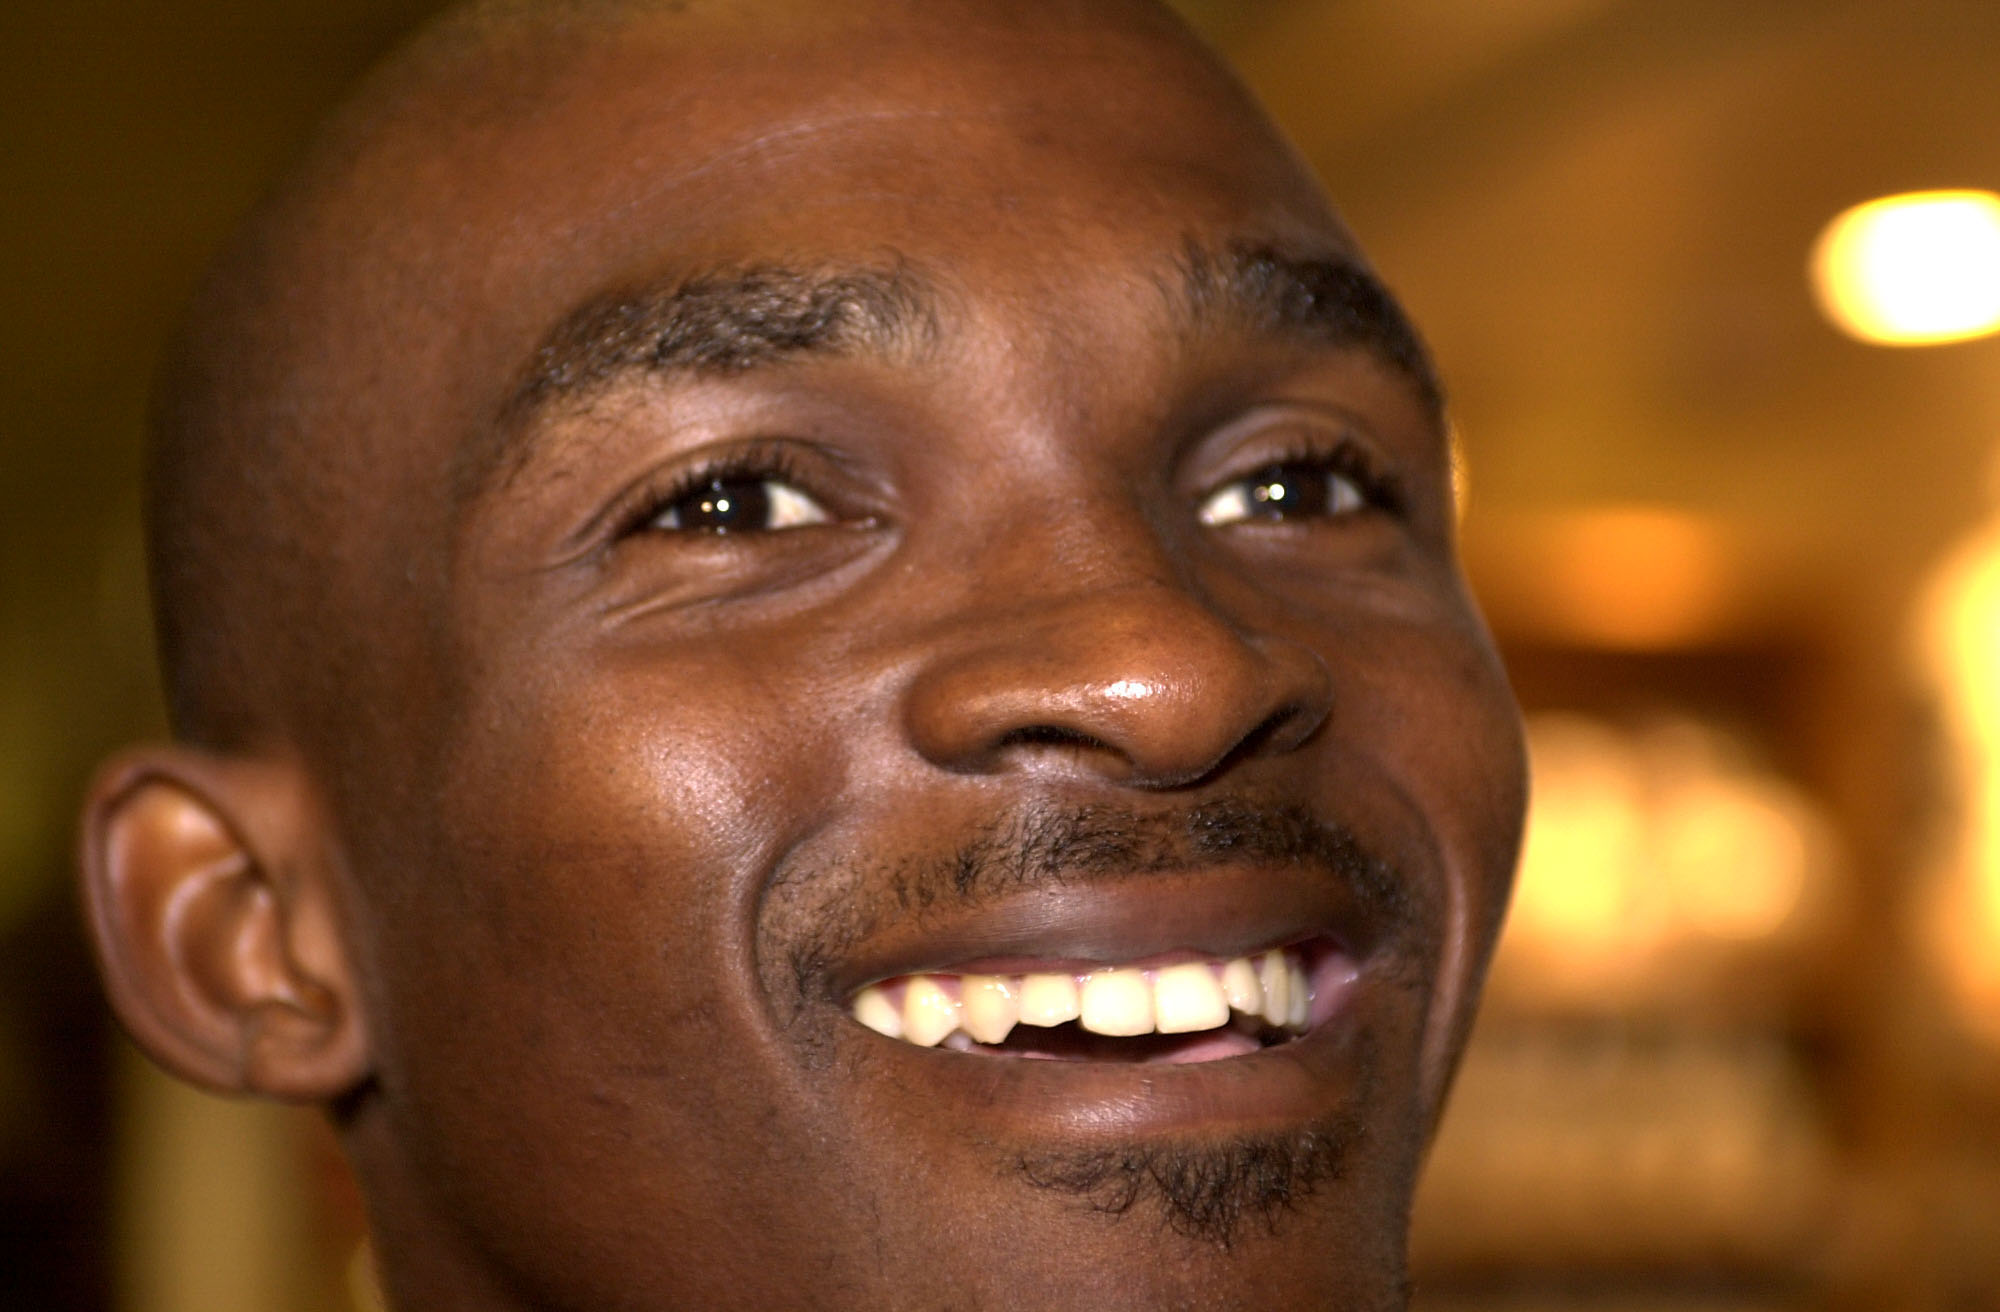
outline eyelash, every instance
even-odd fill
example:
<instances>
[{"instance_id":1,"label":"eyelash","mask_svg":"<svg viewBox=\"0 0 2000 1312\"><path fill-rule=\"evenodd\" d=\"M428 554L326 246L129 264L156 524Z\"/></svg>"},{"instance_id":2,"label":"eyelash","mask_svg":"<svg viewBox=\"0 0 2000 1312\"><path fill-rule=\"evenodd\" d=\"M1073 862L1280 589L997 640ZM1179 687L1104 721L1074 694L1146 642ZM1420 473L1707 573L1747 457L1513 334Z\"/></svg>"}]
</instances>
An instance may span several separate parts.
<instances>
[{"instance_id":1,"label":"eyelash","mask_svg":"<svg viewBox=\"0 0 2000 1312\"><path fill-rule=\"evenodd\" d=\"M1264 470L1291 465L1319 466L1353 484L1366 507L1399 517L1407 515L1409 505L1406 490L1401 481L1385 468L1371 451L1353 439L1342 437L1330 443L1304 441L1282 448L1275 458L1260 460L1255 466L1213 486L1213 490L1253 477Z\"/></svg>"},{"instance_id":2,"label":"eyelash","mask_svg":"<svg viewBox=\"0 0 2000 1312\"><path fill-rule=\"evenodd\" d=\"M649 481L634 491L629 509L616 518L615 538L622 539L649 530L670 507L717 481L736 479L766 479L795 484L800 480L799 460L785 445L775 443L752 445L681 470L662 482ZM1353 484L1367 507L1400 517L1407 512L1407 498L1401 482L1382 468L1370 451L1351 439L1342 438L1329 444L1303 441L1281 449L1280 454L1212 487L1210 491L1253 477L1264 470L1291 465L1319 466Z\"/></svg>"},{"instance_id":3,"label":"eyelash","mask_svg":"<svg viewBox=\"0 0 2000 1312\"><path fill-rule=\"evenodd\" d=\"M723 455L679 471L661 482L649 481L634 491L630 509L616 518L615 538L622 539L648 530L670 507L714 482L735 479L758 479L797 484L800 479L797 456L781 444L756 445Z\"/></svg>"}]
</instances>

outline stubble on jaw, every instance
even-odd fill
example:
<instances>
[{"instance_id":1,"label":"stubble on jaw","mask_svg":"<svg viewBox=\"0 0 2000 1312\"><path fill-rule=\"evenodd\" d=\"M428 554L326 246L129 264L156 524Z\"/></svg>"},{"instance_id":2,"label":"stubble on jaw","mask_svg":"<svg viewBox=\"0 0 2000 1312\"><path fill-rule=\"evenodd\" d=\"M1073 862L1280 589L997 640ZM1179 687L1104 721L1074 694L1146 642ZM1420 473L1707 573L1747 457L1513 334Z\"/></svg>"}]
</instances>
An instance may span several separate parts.
<instances>
[{"instance_id":1,"label":"stubble on jaw","mask_svg":"<svg viewBox=\"0 0 2000 1312\"><path fill-rule=\"evenodd\" d=\"M1008 1172L1041 1190L1069 1196L1085 1210L1122 1221L1150 1216L1162 1231L1225 1252L1254 1237L1279 1237L1290 1219L1327 1188L1343 1180L1352 1156L1379 1127L1371 1128L1366 1113L1379 1091L1380 1052L1372 1036L1362 1035L1358 1087L1344 1107L1305 1127L1198 1141L1137 1142L1106 1147L1041 1152L1012 1158ZM1402 1146L1413 1163L1421 1156L1421 1145L1413 1141ZM1407 1211L1408 1198L1387 1205Z\"/></svg>"},{"instance_id":2,"label":"stubble on jaw","mask_svg":"<svg viewBox=\"0 0 2000 1312\"><path fill-rule=\"evenodd\" d=\"M1016 1159L1011 1172L1038 1189L1071 1196L1086 1210L1117 1219L1150 1213L1162 1229L1196 1242L1229 1251L1249 1227L1276 1236L1285 1217L1342 1176L1349 1151L1361 1134L1358 1119L1346 1117L1317 1126L1281 1133L1239 1136L1220 1142L1193 1144L1138 1142L1107 1148L1044 1153Z\"/></svg>"}]
</instances>

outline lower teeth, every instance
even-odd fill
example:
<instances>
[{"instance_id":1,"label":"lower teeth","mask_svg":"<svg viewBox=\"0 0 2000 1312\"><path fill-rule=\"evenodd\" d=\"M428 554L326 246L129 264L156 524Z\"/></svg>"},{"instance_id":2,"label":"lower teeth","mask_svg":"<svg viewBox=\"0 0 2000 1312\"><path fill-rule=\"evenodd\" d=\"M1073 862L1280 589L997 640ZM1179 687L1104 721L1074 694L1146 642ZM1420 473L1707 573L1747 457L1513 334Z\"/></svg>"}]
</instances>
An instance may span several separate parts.
<instances>
[{"instance_id":1,"label":"lower teeth","mask_svg":"<svg viewBox=\"0 0 2000 1312\"><path fill-rule=\"evenodd\" d=\"M1125 1037L1097 1035L1072 1022L1053 1027L1017 1027L1001 1043L981 1044L959 1029L950 1034L938 1046L955 1052L1045 1060L1143 1063L1205 1060L1218 1056L1242 1055L1291 1042L1300 1036L1295 1032L1270 1026L1257 1018L1237 1015L1225 1027L1191 1034L1153 1034Z\"/></svg>"}]
</instances>

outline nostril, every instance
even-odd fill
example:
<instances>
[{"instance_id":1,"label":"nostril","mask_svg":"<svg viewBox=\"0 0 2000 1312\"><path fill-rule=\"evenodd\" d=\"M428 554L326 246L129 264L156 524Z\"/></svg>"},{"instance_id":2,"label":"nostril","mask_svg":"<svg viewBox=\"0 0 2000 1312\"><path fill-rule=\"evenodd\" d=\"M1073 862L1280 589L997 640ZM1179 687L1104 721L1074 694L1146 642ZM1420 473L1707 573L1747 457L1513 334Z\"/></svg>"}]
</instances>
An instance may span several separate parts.
<instances>
[{"instance_id":1,"label":"nostril","mask_svg":"<svg viewBox=\"0 0 2000 1312\"><path fill-rule=\"evenodd\" d=\"M1288 752L1299 747L1316 732L1324 721L1324 715L1304 706L1280 708L1260 722L1219 757L1176 773L1158 772L1143 782L1157 788L1183 788L1232 769L1239 763L1261 755Z\"/></svg>"},{"instance_id":2,"label":"nostril","mask_svg":"<svg viewBox=\"0 0 2000 1312\"><path fill-rule=\"evenodd\" d=\"M928 761L959 773L1076 771L1133 788L1183 787L1251 754L1283 753L1315 736L1331 711L1331 673L1316 651L1274 636L1242 633L1220 617L1166 587L1135 587L1081 594L1025 622L977 626L988 633L918 664L903 712L910 743Z\"/></svg>"},{"instance_id":3,"label":"nostril","mask_svg":"<svg viewBox=\"0 0 2000 1312\"><path fill-rule=\"evenodd\" d=\"M1254 754L1264 751L1286 752L1296 749L1317 732L1326 720L1326 708L1296 704L1279 708L1254 728L1240 743L1235 754Z\"/></svg>"},{"instance_id":4,"label":"nostril","mask_svg":"<svg viewBox=\"0 0 2000 1312\"><path fill-rule=\"evenodd\" d=\"M1028 725L1010 731L1001 737L997 746L1003 749L1014 746L1079 748L1112 751L1110 745L1087 733L1057 725Z\"/></svg>"}]
</instances>

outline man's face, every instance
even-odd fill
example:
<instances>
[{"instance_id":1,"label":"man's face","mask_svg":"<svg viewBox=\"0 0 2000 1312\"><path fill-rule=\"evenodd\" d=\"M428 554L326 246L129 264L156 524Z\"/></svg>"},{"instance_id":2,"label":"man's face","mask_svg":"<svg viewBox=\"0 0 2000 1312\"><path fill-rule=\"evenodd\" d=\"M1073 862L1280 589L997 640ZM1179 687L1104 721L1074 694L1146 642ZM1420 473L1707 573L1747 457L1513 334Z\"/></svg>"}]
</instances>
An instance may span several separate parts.
<instances>
[{"instance_id":1,"label":"man's face","mask_svg":"<svg viewBox=\"0 0 2000 1312\"><path fill-rule=\"evenodd\" d=\"M494 1305L556 1307L1389 1306L1398 1302L1407 1198L1506 891L1522 801L1510 699L1454 563L1448 444L1385 307L1354 274L1355 248L1288 157L1189 55L1116 33L1029 42L932 31L906 49L860 39L813 59L760 38L677 64L644 36L567 57L531 121L475 125L419 167L431 211L397 240L429 243L423 283L450 331L410 333L406 415L428 465L395 476L451 508L382 528L380 563L404 556L432 665L404 742L366 720L333 792L358 886L351 910L378 1076L351 1130L393 1289L479 1289Z\"/></svg>"}]
</instances>

